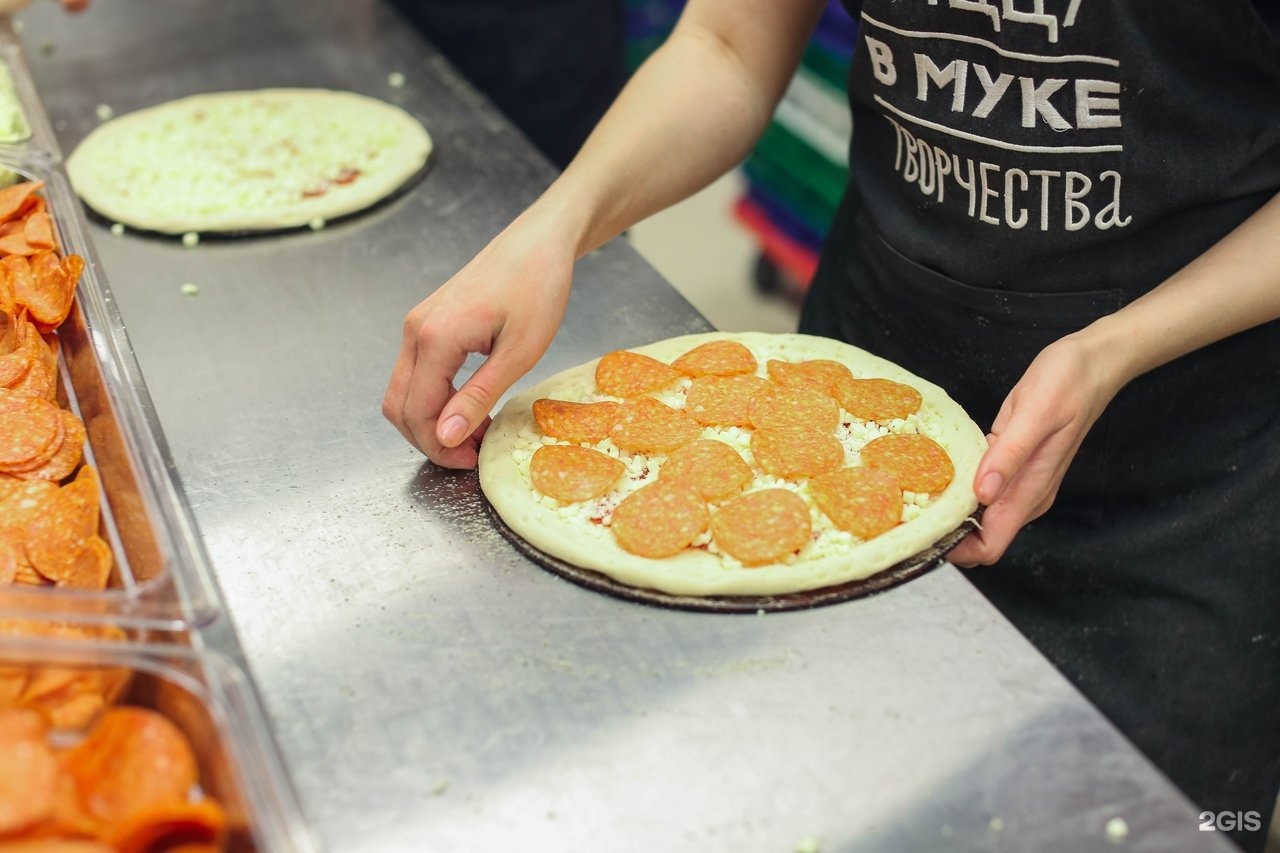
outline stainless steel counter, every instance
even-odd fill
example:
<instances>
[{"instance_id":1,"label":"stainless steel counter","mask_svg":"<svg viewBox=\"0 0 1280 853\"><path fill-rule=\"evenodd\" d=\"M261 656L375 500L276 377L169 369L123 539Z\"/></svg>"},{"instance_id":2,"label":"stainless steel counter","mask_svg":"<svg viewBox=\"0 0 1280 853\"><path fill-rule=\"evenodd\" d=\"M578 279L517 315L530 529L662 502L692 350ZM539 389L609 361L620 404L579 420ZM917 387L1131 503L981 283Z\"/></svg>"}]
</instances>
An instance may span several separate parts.
<instances>
[{"instance_id":1,"label":"stainless steel counter","mask_svg":"<svg viewBox=\"0 0 1280 853\"><path fill-rule=\"evenodd\" d=\"M437 143L433 170L410 194L371 214L320 232L186 247L172 242L92 231L230 612L205 633L206 641L248 662L303 805L333 851L464 850L788 851L813 838L827 851L1228 850L1224 841L1197 831L1196 812L951 567L872 599L807 612L735 617L664 611L606 598L568 584L523 559L497 535L480 510L475 476L428 466L378 414L405 311L459 267L548 183L553 173L512 129L382 3L363 0L100 0L83 19L67 19L49 2L24 14L24 37L37 83L64 152L94 126L99 103L119 113L200 91L282 85L332 86L399 102L427 125ZM565 327L531 380L615 348L708 328L706 322L623 243L616 241L580 264ZM1130 827L1124 843L1108 841L1103 828L1115 816ZM406 75L404 89L387 84L392 71Z\"/></svg>"}]
</instances>

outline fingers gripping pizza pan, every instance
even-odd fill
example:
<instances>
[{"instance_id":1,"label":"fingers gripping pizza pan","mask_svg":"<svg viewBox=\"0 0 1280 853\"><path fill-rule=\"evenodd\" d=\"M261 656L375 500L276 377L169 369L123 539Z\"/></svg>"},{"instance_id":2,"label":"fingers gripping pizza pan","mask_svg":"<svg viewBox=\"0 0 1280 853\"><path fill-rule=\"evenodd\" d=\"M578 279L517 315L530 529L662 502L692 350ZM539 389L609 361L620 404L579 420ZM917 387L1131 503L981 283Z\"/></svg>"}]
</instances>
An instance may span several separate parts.
<instances>
[{"instance_id":1,"label":"fingers gripping pizza pan","mask_svg":"<svg viewBox=\"0 0 1280 853\"><path fill-rule=\"evenodd\" d=\"M732 612L809 608L869 594L915 578L933 567L977 523L973 478L987 444L984 433L941 388L865 351L830 339L799 335L709 333L682 337L610 354L554 376L510 400L492 421L480 450L480 484L496 523L528 557L581 586L639 601L686 609Z\"/></svg>"}]
</instances>

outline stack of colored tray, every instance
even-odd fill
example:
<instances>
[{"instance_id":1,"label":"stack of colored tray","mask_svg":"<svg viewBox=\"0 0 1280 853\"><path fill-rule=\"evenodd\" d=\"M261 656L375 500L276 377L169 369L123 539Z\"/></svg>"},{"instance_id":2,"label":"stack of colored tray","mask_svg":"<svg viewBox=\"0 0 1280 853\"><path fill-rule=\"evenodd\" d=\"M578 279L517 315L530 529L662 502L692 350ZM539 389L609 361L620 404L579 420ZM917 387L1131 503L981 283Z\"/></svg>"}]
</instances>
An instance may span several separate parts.
<instances>
[{"instance_id":1,"label":"stack of colored tray","mask_svg":"<svg viewBox=\"0 0 1280 853\"><path fill-rule=\"evenodd\" d=\"M793 296L804 293L816 267L820 245L828 230L848 178L847 154L852 125L846 101L846 79L856 35L856 25L836 0L829 0L796 74L781 101L770 124L743 167L748 189L735 206L735 218L755 236L761 252L762 286L780 289Z\"/></svg>"},{"instance_id":2,"label":"stack of colored tray","mask_svg":"<svg viewBox=\"0 0 1280 853\"><path fill-rule=\"evenodd\" d=\"M634 71L669 35L684 5L684 0L623 0L626 33L625 38L626 64L628 69Z\"/></svg>"}]
</instances>

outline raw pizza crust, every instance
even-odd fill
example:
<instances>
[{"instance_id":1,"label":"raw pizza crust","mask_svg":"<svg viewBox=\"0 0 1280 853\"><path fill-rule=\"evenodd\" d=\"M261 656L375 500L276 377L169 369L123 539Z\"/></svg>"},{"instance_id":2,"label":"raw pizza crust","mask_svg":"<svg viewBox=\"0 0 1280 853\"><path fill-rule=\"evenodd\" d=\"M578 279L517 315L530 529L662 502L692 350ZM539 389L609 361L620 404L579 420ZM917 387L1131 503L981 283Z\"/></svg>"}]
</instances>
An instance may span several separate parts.
<instances>
[{"instance_id":1,"label":"raw pizza crust","mask_svg":"<svg viewBox=\"0 0 1280 853\"><path fill-rule=\"evenodd\" d=\"M71 183L84 202L103 217L135 228L166 233L273 230L300 226L357 212L389 196L423 168L432 149L432 139L419 122L399 107L355 93L316 89L265 89L196 95L124 115L100 126L82 141L66 163Z\"/></svg>"},{"instance_id":2,"label":"raw pizza crust","mask_svg":"<svg viewBox=\"0 0 1280 853\"><path fill-rule=\"evenodd\" d=\"M545 397L575 401L609 399L595 391L594 372L598 359L555 375L511 399L493 419L479 451L479 474L482 490L505 523L537 549L576 566L598 571L624 584L684 596L775 595L812 590L866 578L928 548L956 528L978 507L971 485L980 459L988 446L983 432L941 388L863 350L831 339L796 334L710 333L674 338L630 350L669 362L696 346L712 340L733 339L749 347L759 362L759 373L765 376L765 362L771 358L793 361L828 359L845 363L857 378L885 378L911 385L922 394L923 402L915 426L946 448L956 470L952 482L941 494L932 497L916 517L869 541L859 541L834 529L801 488L797 489L810 505L814 528L827 530L827 541L818 549L813 543L788 562L747 569L728 557L692 547L667 560L642 558L620 549L606 525L592 523L580 510L534 493L528 477L528 458L541 442L541 433L532 417L532 401ZM652 394L670 405L679 405L680 393ZM761 486L760 477L747 491Z\"/></svg>"}]
</instances>

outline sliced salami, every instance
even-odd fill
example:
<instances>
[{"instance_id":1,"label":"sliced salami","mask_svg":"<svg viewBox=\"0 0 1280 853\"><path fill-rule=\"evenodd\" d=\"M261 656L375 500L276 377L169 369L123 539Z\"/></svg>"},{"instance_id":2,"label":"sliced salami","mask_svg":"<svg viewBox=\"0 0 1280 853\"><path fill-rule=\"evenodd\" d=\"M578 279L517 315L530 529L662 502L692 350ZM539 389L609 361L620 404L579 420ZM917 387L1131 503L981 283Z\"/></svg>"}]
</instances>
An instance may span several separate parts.
<instances>
[{"instance_id":1,"label":"sliced salami","mask_svg":"<svg viewBox=\"0 0 1280 853\"><path fill-rule=\"evenodd\" d=\"M954 467L945 449L928 437L916 434L891 434L874 439L861 449L860 456L865 465L885 472L893 477L902 489L921 493L936 494L944 490L954 477Z\"/></svg>"},{"instance_id":2,"label":"sliced salami","mask_svg":"<svg viewBox=\"0 0 1280 853\"><path fill-rule=\"evenodd\" d=\"M32 359L24 353L18 352L0 355L0 386L7 389L16 385L25 378L33 363Z\"/></svg>"},{"instance_id":3,"label":"sliced salami","mask_svg":"<svg viewBox=\"0 0 1280 853\"><path fill-rule=\"evenodd\" d=\"M0 473L0 506L2 506L9 497L23 490L25 484L23 478L8 474Z\"/></svg>"},{"instance_id":4,"label":"sliced salami","mask_svg":"<svg viewBox=\"0 0 1280 853\"><path fill-rule=\"evenodd\" d=\"M4 774L0 778L0 834L7 838L19 838L25 831L34 830L47 824L57 825L61 771L58 756L48 743L46 723L34 710L5 707L0 714L0 752L4 757ZM64 850L80 846L74 842L59 843L55 838L45 842L17 840L4 844L4 848L20 850L25 849ZM111 849L89 842L86 849Z\"/></svg>"},{"instance_id":5,"label":"sliced salami","mask_svg":"<svg viewBox=\"0 0 1280 853\"><path fill-rule=\"evenodd\" d=\"M62 419L64 423L65 433L58 449L50 459L40 466L16 475L25 478L38 478L53 481L60 481L71 475L79 465L83 457L83 450L86 439L86 430L81 420L69 410L61 410Z\"/></svg>"},{"instance_id":6,"label":"sliced salami","mask_svg":"<svg viewBox=\"0 0 1280 853\"><path fill-rule=\"evenodd\" d=\"M752 435L750 445L753 457L758 465L768 473L789 480L813 477L833 470L841 466L844 460L844 448L832 433L805 427L757 429Z\"/></svg>"},{"instance_id":7,"label":"sliced salami","mask_svg":"<svg viewBox=\"0 0 1280 853\"><path fill-rule=\"evenodd\" d=\"M650 357L627 351L614 351L603 356L596 367L595 376L597 387L604 394L625 399L665 388L681 378L682 374L666 364Z\"/></svg>"},{"instance_id":8,"label":"sliced salami","mask_svg":"<svg viewBox=\"0 0 1280 853\"><path fill-rule=\"evenodd\" d=\"M44 576L52 580L64 576L90 538L97 533L99 520L99 484L95 469L85 465L75 479L52 494L41 504L39 514L27 525L24 537L24 545L27 557L32 566Z\"/></svg>"},{"instance_id":9,"label":"sliced salami","mask_svg":"<svg viewBox=\"0 0 1280 853\"><path fill-rule=\"evenodd\" d=\"M837 397L841 386L853 381L853 376L848 367L838 362L829 360L810 360L798 362L789 362L778 360L769 360L766 365L770 378L779 384L791 387L808 387L817 389L833 397Z\"/></svg>"},{"instance_id":10,"label":"sliced salami","mask_svg":"<svg viewBox=\"0 0 1280 853\"><path fill-rule=\"evenodd\" d=\"M819 509L829 517L835 526L865 540L873 538L895 527L901 521L903 505L902 489L891 475L873 468L859 467L846 467L812 479L809 484L810 493Z\"/></svg>"},{"instance_id":11,"label":"sliced salami","mask_svg":"<svg viewBox=\"0 0 1280 853\"><path fill-rule=\"evenodd\" d=\"M541 431L547 436L576 443L595 443L607 437L618 420L621 404L610 401L591 403L578 403L544 398L535 401L532 406L533 416Z\"/></svg>"},{"instance_id":12,"label":"sliced salami","mask_svg":"<svg viewBox=\"0 0 1280 853\"><path fill-rule=\"evenodd\" d=\"M626 451L649 454L666 454L699 438L703 430L702 426L683 412L672 408L650 397L639 397L627 401L622 405L618 422L611 431L611 438L618 447Z\"/></svg>"},{"instance_id":13,"label":"sliced salami","mask_svg":"<svg viewBox=\"0 0 1280 853\"><path fill-rule=\"evenodd\" d=\"M672 452L661 468L660 476L669 479L679 479L691 485L703 500L710 502L719 502L735 495L742 491L753 479L753 472L739 453L722 441L699 439Z\"/></svg>"},{"instance_id":14,"label":"sliced salami","mask_svg":"<svg viewBox=\"0 0 1280 853\"><path fill-rule=\"evenodd\" d=\"M58 407L44 399L18 396L7 392L0 391L0 469L22 468L47 461L57 449L55 441L60 442L64 427Z\"/></svg>"},{"instance_id":15,"label":"sliced salami","mask_svg":"<svg viewBox=\"0 0 1280 853\"><path fill-rule=\"evenodd\" d=\"M0 465L0 472L23 477L31 477L32 473L49 463L61 449L66 440L68 424L64 416L64 411L55 407L58 415L53 437L44 450L23 464Z\"/></svg>"},{"instance_id":16,"label":"sliced salami","mask_svg":"<svg viewBox=\"0 0 1280 853\"><path fill-rule=\"evenodd\" d=\"M27 204L28 200L45 185L43 181L31 181L11 185L0 191L0 221L9 221L18 216Z\"/></svg>"},{"instance_id":17,"label":"sliced salami","mask_svg":"<svg viewBox=\"0 0 1280 853\"><path fill-rule=\"evenodd\" d=\"M797 494L787 489L775 488L748 493L727 503L714 514L711 523L712 535L719 548L745 565L752 566L776 562L799 551L810 540L811 526L809 509Z\"/></svg>"},{"instance_id":18,"label":"sliced salami","mask_svg":"<svg viewBox=\"0 0 1280 853\"><path fill-rule=\"evenodd\" d=\"M840 415L838 405L833 397L812 387L791 387L770 383L752 397L747 411L751 425L757 429L796 427L806 427L831 432L838 426Z\"/></svg>"},{"instance_id":19,"label":"sliced salami","mask_svg":"<svg viewBox=\"0 0 1280 853\"><path fill-rule=\"evenodd\" d=\"M57 492L58 488L55 484L44 480L19 480L17 486L12 485L13 481L6 478L0 485L0 538L7 538L15 542L21 542L24 538L26 526L33 520L38 518L46 499Z\"/></svg>"},{"instance_id":20,"label":"sliced salami","mask_svg":"<svg viewBox=\"0 0 1280 853\"><path fill-rule=\"evenodd\" d=\"M922 402L921 393L911 386L885 379L856 379L838 389L837 399L845 410L859 419L879 422L903 418L918 411Z\"/></svg>"},{"instance_id":21,"label":"sliced salami","mask_svg":"<svg viewBox=\"0 0 1280 853\"><path fill-rule=\"evenodd\" d=\"M693 488L681 479L660 479L637 490L622 501L613 512L611 528L620 547L635 555L651 558L661 558L673 556L684 550L699 536L706 531L709 524L709 515L706 504Z\"/></svg>"},{"instance_id":22,"label":"sliced salami","mask_svg":"<svg viewBox=\"0 0 1280 853\"><path fill-rule=\"evenodd\" d=\"M69 565L65 574L53 579L60 586L68 588L100 590L106 588L113 564L113 556L109 545L101 537L94 535L87 540L84 548Z\"/></svg>"},{"instance_id":23,"label":"sliced salami","mask_svg":"<svg viewBox=\"0 0 1280 853\"><path fill-rule=\"evenodd\" d=\"M607 492L625 471L625 465L616 458L592 449L569 445L544 445L537 450L530 461L530 478L535 488L543 494L565 503L574 503L599 497Z\"/></svg>"},{"instance_id":24,"label":"sliced salami","mask_svg":"<svg viewBox=\"0 0 1280 853\"><path fill-rule=\"evenodd\" d=\"M770 386L768 381L753 374L742 374L728 377L706 376L694 379L686 397L685 412L700 423L711 426L750 426L749 405L754 394Z\"/></svg>"},{"instance_id":25,"label":"sliced salami","mask_svg":"<svg viewBox=\"0 0 1280 853\"><path fill-rule=\"evenodd\" d=\"M32 363L25 376L8 389L13 395L40 399L51 402L56 401L57 380L55 371L42 362L36 362Z\"/></svg>"},{"instance_id":26,"label":"sliced salami","mask_svg":"<svg viewBox=\"0 0 1280 853\"><path fill-rule=\"evenodd\" d=\"M722 340L703 344L685 353L674 361L671 367L691 377L708 376L725 376L755 372L757 363L751 351L744 345L736 341Z\"/></svg>"}]
</instances>

